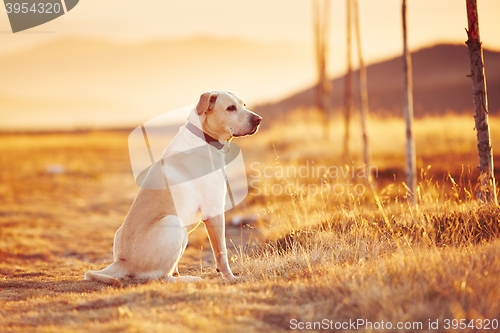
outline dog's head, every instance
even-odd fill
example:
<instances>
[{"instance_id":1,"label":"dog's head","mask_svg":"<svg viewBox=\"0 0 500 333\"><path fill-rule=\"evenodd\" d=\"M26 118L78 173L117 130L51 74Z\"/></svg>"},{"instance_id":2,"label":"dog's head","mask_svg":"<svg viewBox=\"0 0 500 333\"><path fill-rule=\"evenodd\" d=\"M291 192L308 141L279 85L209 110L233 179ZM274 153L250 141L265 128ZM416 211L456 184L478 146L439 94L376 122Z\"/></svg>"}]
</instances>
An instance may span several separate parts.
<instances>
[{"instance_id":1,"label":"dog's head","mask_svg":"<svg viewBox=\"0 0 500 333\"><path fill-rule=\"evenodd\" d=\"M212 136L220 141L229 141L233 137L240 137L254 134L257 130L263 118L247 109L245 104L235 93L226 91L215 91L213 92L207 92L201 95L198 103L195 109L195 113L199 117L203 131Z\"/></svg>"}]
</instances>

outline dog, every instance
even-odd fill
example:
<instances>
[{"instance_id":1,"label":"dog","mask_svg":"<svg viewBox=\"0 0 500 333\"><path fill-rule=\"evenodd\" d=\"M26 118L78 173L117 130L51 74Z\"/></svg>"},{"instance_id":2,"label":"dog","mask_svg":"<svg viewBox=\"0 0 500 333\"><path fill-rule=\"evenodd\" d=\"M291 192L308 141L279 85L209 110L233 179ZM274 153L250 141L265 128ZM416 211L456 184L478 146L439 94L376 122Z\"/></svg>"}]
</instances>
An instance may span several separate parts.
<instances>
[{"instance_id":1,"label":"dog","mask_svg":"<svg viewBox=\"0 0 500 333\"><path fill-rule=\"evenodd\" d=\"M258 129L263 117L249 110L237 94L227 91L204 92L188 117L187 123L182 127L157 161L151 166L123 223L115 234L113 248L113 263L99 271L87 271L84 278L117 286L123 286L121 280L125 278L144 280L164 280L170 282L194 282L203 280L196 276L178 276L178 263L187 246L188 234L203 222L207 230L216 265L216 269L225 279L232 280L236 279L229 266L225 237L224 206L228 192L223 165L222 172L204 172L208 164L213 171L214 165L224 160L224 155L233 138L253 135ZM202 169L203 178L198 175Z\"/></svg>"}]
</instances>

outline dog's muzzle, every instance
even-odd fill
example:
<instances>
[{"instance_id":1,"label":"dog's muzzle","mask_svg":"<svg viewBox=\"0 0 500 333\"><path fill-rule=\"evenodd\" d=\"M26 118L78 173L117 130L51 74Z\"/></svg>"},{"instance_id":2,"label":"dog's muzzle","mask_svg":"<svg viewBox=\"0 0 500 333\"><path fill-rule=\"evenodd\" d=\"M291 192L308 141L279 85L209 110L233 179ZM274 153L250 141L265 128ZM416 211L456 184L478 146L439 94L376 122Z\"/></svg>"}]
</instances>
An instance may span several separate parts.
<instances>
[{"instance_id":1,"label":"dog's muzzle","mask_svg":"<svg viewBox=\"0 0 500 333\"><path fill-rule=\"evenodd\" d=\"M258 115L252 115L250 122L252 126L252 131L247 134L251 135L254 134L258 129L258 128L262 121L262 117Z\"/></svg>"}]
</instances>

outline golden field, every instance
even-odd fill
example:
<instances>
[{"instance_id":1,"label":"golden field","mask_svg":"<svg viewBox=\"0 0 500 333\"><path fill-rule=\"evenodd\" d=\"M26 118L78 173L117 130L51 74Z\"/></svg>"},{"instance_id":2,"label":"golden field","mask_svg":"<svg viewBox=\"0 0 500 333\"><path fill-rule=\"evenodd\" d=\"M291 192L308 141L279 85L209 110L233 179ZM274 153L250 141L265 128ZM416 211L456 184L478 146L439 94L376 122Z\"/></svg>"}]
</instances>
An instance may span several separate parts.
<instances>
[{"instance_id":1,"label":"golden field","mask_svg":"<svg viewBox=\"0 0 500 333\"><path fill-rule=\"evenodd\" d=\"M312 116L305 118L295 114L285 125L275 126L234 142L242 146L251 192L240 206L226 214L228 220L235 216L257 216L257 221L250 226L228 226L227 231L232 270L241 279L230 285L217 276L207 238L202 227L190 236L190 243L180 263L180 274L200 275L206 282L191 284L170 284L155 281L139 284L128 282L121 289L83 280L84 271L104 267L112 261L113 234L122 222L138 189L132 177L127 145L128 131L100 131L42 134L1 134L0 142L0 331L8 332L281 332L307 327L351 332L475 332L480 325L493 333L500 317L500 236L499 208L481 204L474 200L477 160L473 117L458 116L419 119L415 125L419 175L418 206L408 205L404 183L404 123L398 119L370 119L370 136L375 187L372 192L359 172L361 147L355 118L352 127L351 158L342 158L342 122L335 118L330 125L330 140L324 141L321 120ZM493 148L500 147L500 119L491 118Z\"/></svg>"}]
</instances>

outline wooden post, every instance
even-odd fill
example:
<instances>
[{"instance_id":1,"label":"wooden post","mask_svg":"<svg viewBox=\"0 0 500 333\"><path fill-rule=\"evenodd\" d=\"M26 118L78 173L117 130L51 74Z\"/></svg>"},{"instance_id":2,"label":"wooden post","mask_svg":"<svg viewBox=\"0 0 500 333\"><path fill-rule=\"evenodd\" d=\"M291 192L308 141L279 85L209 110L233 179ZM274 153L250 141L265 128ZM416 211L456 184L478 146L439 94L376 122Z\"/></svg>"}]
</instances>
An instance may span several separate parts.
<instances>
[{"instance_id":1,"label":"wooden post","mask_svg":"<svg viewBox=\"0 0 500 333\"><path fill-rule=\"evenodd\" d=\"M327 47L328 41L330 6L330 0L324 0L322 7L319 0L313 0L313 16L314 32L315 48L318 80L316 87L316 107L322 114L323 120L324 136L327 141L329 138L329 108L330 110L329 96L331 92L331 85L327 78L326 69Z\"/></svg>"},{"instance_id":2,"label":"wooden post","mask_svg":"<svg viewBox=\"0 0 500 333\"><path fill-rule=\"evenodd\" d=\"M466 0L468 27L467 33L468 39L466 43L468 47L470 62L473 96L473 101L475 109L475 127L477 134L477 143L479 159L480 183L478 193L478 198L484 201L498 204L497 199L492 148L490 138L490 132L488 118L488 106L486 80L484 69L483 54L480 38L477 5L476 0Z\"/></svg>"},{"instance_id":3,"label":"wooden post","mask_svg":"<svg viewBox=\"0 0 500 333\"><path fill-rule=\"evenodd\" d=\"M343 157L346 161L349 157L350 153L349 147L350 133L350 122L352 99L352 68L351 51L352 47L351 38L351 0L346 0L346 53L347 67L345 79L344 84L344 132L343 153Z\"/></svg>"},{"instance_id":4,"label":"wooden post","mask_svg":"<svg viewBox=\"0 0 500 333\"><path fill-rule=\"evenodd\" d=\"M359 16L358 0L353 0L353 8L355 27L356 41L358 53L359 75L360 88L361 106L360 112L362 136L363 150L363 158L367 174L368 181L371 181L370 164L370 155L368 138L367 127L367 120L369 112L366 70L362 54L362 49L360 33Z\"/></svg>"},{"instance_id":5,"label":"wooden post","mask_svg":"<svg viewBox=\"0 0 500 333\"><path fill-rule=\"evenodd\" d=\"M410 201L414 204L416 204L417 195L416 168L416 157L414 140L413 135L413 104L412 81L412 70L411 55L408 50L407 33L407 11L406 0L402 0L402 5L403 42L403 68L404 80L403 84L404 100L403 110L406 126L406 182L410 193L409 194Z\"/></svg>"}]
</instances>

